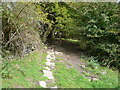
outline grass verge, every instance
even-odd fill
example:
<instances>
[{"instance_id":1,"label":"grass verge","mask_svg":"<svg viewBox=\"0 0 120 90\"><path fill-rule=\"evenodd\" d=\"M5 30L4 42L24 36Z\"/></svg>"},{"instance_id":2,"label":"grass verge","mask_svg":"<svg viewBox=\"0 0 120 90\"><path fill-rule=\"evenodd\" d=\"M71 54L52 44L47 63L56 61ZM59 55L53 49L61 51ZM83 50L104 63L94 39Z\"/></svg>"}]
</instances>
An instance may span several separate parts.
<instances>
[{"instance_id":1,"label":"grass verge","mask_svg":"<svg viewBox=\"0 0 120 90\"><path fill-rule=\"evenodd\" d=\"M44 77L43 78L43 73L42 71L44 68L46 54L45 53L41 54L39 53L41 52L36 51L34 52L33 52L27 55L22 58L17 58L10 61L9 60L9 64L8 62L3 62L2 73L2 88L40 88L39 84L38 82L42 80L46 80L48 78Z\"/></svg>"},{"instance_id":2,"label":"grass verge","mask_svg":"<svg viewBox=\"0 0 120 90\"><path fill-rule=\"evenodd\" d=\"M85 67L87 68L87 72L89 70L91 73L96 74L98 73L99 77L99 79L97 80L90 80L86 75L86 73L81 74L77 71L78 70L74 68L70 68L68 69L65 65L65 64L61 62L57 62L56 65L56 69L52 72L54 72L53 76L54 75L56 81L55 81L57 86L61 88L118 88L118 72L104 67L99 66L99 67L96 68L98 69L93 69L90 67ZM106 74L102 74L101 71L102 70L106 70Z\"/></svg>"}]
</instances>

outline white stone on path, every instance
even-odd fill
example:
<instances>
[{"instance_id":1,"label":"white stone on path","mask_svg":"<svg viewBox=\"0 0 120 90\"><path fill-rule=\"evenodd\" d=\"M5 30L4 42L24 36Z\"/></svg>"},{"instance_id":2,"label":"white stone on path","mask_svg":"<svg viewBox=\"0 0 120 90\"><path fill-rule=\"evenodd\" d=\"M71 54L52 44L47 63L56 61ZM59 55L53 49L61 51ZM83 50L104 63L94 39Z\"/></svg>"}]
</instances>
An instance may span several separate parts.
<instances>
[{"instance_id":1,"label":"white stone on path","mask_svg":"<svg viewBox=\"0 0 120 90\"><path fill-rule=\"evenodd\" d=\"M64 53L60 52L55 51L56 54L62 54Z\"/></svg>"},{"instance_id":2,"label":"white stone on path","mask_svg":"<svg viewBox=\"0 0 120 90\"><path fill-rule=\"evenodd\" d=\"M47 88L46 83L45 81L39 81L39 85L44 88Z\"/></svg>"},{"instance_id":3,"label":"white stone on path","mask_svg":"<svg viewBox=\"0 0 120 90\"><path fill-rule=\"evenodd\" d=\"M47 62L48 60L51 61L51 60L56 58L55 57L54 55L49 55L49 53L46 57Z\"/></svg>"},{"instance_id":4,"label":"white stone on path","mask_svg":"<svg viewBox=\"0 0 120 90\"><path fill-rule=\"evenodd\" d=\"M48 61L47 63L46 61L46 65L50 66L51 64L52 63Z\"/></svg>"},{"instance_id":5,"label":"white stone on path","mask_svg":"<svg viewBox=\"0 0 120 90\"><path fill-rule=\"evenodd\" d=\"M49 74L47 73L52 74L52 72L48 70L43 70L43 73L46 74L46 73Z\"/></svg>"},{"instance_id":6,"label":"white stone on path","mask_svg":"<svg viewBox=\"0 0 120 90\"><path fill-rule=\"evenodd\" d=\"M94 78L91 79L94 81L96 81L100 79Z\"/></svg>"},{"instance_id":7,"label":"white stone on path","mask_svg":"<svg viewBox=\"0 0 120 90\"><path fill-rule=\"evenodd\" d=\"M46 64L47 65L51 67L51 66L54 67L55 65L55 63L53 63L49 62L53 59L54 61L55 58L53 50L54 52L53 48L51 51L50 49L47 53L49 54L46 56L46 61L48 62L45 62ZM48 70L43 70L44 75L42 76L48 77L46 78L50 79L54 81L54 77L52 73L53 72L51 72L49 67L46 67L44 68ZM47 86L46 87L46 82L42 81L39 82L41 87L46 88ZM49 88L59 88L56 86L52 87Z\"/></svg>"},{"instance_id":8,"label":"white stone on path","mask_svg":"<svg viewBox=\"0 0 120 90\"><path fill-rule=\"evenodd\" d=\"M46 60L50 62L52 60L50 58L46 58Z\"/></svg>"},{"instance_id":9,"label":"white stone on path","mask_svg":"<svg viewBox=\"0 0 120 90\"><path fill-rule=\"evenodd\" d=\"M59 88L56 86L54 87L49 87L52 88Z\"/></svg>"},{"instance_id":10,"label":"white stone on path","mask_svg":"<svg viewBox=\"0 0 120 90\"><path fill-rule=\"evenodd\" d=\"M53 66L54 68L55 64L56 63L52 63L48 61L47 63L46 61L46 65L51 66Z\"/></svg>"},{"instance_id":11,"label":"white stone on path","mask_svg":"<svg viewBox=\"0 0 120 90\"><path fill-rule=\"evenodd\" d=\"M56 63L51 63L51 67L52 65L54 68L55 64Z\"/></svg>"},{"instance_id":12,"label":"white stone on path","mask_svg":"<svg viewBox=\"0 0 120 90\"><path fill-rule=\"evenodd\" d=\"M55 56L53 55L51 55L52 59L55 59Z\"/></svg>"},{"instance_id":13,"label":"white stone on path","mask_svg":"<svg viewBox=\"0 0 120 90\"><path fill-rule=\"evenodd\" d=\"M55 56L54 56L52 57L51 58L51 59L55 59Z\"/></svg>"},{"instance_id":14,"label":"white stone on path","mask_svg":"<svg viewBox=\"0 0 120 90\"><path fill-rule=\"evenodd\" d=\"M54 78L51 71L47 70L43 70L44 74L43 76L45 76L49 78L50 79L54 79Z\"/></svg>"},{"instance_id":15,"label":"white stone on path","mask_svg":"<svg viewBox=\"0 0 120 90\"><path fill-rule=\"evenodd\" d=\"M87 66L84 65L80 65L85 68Z\"/></svg>"},{"instance_id":16,"label":"white stone on path","mask_svg":"<svg viewBox=\"0 0 120 90\"><path fill-rule=\"evenodd\" d=\"M51 53L49 52L48 50L47 54Z\"/></svg>"},{"instance_id":17,"label":"white stone on path","mask_svg":"<svg viewBox=\"0 0 120 90\"><path fill-rule=\"evenodd\" d=\"M54 52L52 52L48 51L47 54L54 54Z\"/></svg>"},{"instance_id":18,"label":"white stone on path","mask_svg":"<svg viewBox=\"0 0 120 90\"><path fill-rule=\"evenodd\" d=\"M47 58L51 58L51 55L48 54L46 57Z\"/></svg>"},{"instance_id":19,"label":"white stone on path","mask_svg":"<svg viewBox=\"0 0 120 90\"><path fill-rule=\"evenodd\" d=\"M45 69L50 70L50 68L49 67L45 67Z\"/></svg>"}]
</instances>

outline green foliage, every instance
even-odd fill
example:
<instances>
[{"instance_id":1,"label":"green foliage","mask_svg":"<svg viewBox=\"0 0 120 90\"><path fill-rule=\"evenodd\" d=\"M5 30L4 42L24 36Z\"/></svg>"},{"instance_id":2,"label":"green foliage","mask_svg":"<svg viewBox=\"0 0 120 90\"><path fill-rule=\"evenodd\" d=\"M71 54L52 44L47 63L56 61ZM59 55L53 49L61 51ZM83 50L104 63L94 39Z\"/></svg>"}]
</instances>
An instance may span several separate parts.
<instances>
[{"instance_id":1,"label":"green foliage","mask_svg":"<svg viewBox=\"0 0 120 90\"><path fill-rule=\"evenodd\" d=\"M119 5L116 3L86 3L78 2L80 3L70 2L45 2L33 3L29 2L31 3L5 3L4 2L2 11L3 13L2 17L3 19L2 21L3 25L3 46L6 46L7 43L9 43L7 46L9 52L12 49L13 52L20 53L24 54L22 53L26 50L24 49L28 47L32 44L32 47L34 47L34 43L39 42L39 40L37 40L37 42L35 37L36 35L38 39L38 33L33 35L34 31L39 31L39 34L44 43L45 42L49 40L51 43L51 39L58 38L62 38L80 40L78 41L80 49L84 49L88 51L91 51L90 54L96 57L99 62L101 62L102 65L119 67L119 41L120 37L119 30L119 23L120 19L118 14L119 12ZM15 35L13 35L14 33L17 38L15 38L15 37L10 40L11 37ZM22 11L21 7L25 7ZM36 42L32 42L32 41L36 41ZM38 44L35 46L39 46ZM29 34L32 33L32 35ZM57 33L57 35L54 34ZM23 42L28 42L26 43Z\"/></svg>"},{"instance_id":2,"label":"green foliage","mask_svg":"<svg viewBox=\"0 0 120 90\"><path fill-rule=\"evenodd\" d=\"M22 56L26 53L28 53L33 50L32 47L34 47L34 50L38 50L42 47L41 42L41 38L39 36L38 28L37 24L40 19L40 18L46 22L46 18L41 9L38 12L37 8L34 3L28 2L30 3L22 2L17 2L15 3L3 3L2 12L2 43L3 41L2 46L3 52L4 54L5 52L4 57L7 56L6 53L6 51L9 51L11 54L16 55ZM27 51L29 52L26 52Z\"/></svg>"},{"instance_id":3,"label":"green foliage","mask_svg":"<svg viewBox=\"0 0 120 90\"><path fill-rule=\"evenodd\" d=\"M91 50L92 55L97 56L100 62L102 62L102 64L110 66L114 66L119 67L118 61L119 55L119 38L120 40L119 33L119 17L118 13L119 9L119 5L116 3L54 3L55 5L55 7L53 7L53 11L56 12L56 18L57 24L54 26L61 26L61 23L64 28L61 29L62 33L63 32L62 36L66 36L65 38L69 39L70 38L80 40L80 47L83 49ZM63 9L64 11L64 12L62 11ZM63 8L60 7L62 6ZM59 28L58 30L60 30Z\"/></svg>"},{"instance_id":4,"label":"green foliage","mask_svg":"<svg viewBox=\"0 0 120 90\"><path fill-rule=\"evenodd\" d=\"M96 49L94 50L98 53L95 55L98 55L100 60L105 63L102 64L108 65L112 65L117 67L120 66L116 63L118 63L118 59L119 55L118 56L119 40L118 23L119 22L118 11L118 5L115 3L90 3L90 4L83 6L83 11L81 13L81 17L83 17L79 20L82 21L82 23L81 25L85 27L81 34L83 36L87 39L85 40L89 40L89 41L88 45ZM83 21L84 20L86 21L84 24ZM110 7L113 7L111 10ZM86 7L87 9L87 10L85 9Z\"/></svg>"}]
</instances>

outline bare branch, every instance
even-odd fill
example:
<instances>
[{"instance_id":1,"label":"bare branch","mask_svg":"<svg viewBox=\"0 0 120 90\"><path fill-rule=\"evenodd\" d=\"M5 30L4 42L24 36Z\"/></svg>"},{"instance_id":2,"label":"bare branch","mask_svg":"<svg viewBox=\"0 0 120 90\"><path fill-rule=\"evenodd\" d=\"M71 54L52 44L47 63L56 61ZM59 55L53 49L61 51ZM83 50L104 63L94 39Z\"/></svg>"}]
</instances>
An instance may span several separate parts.
<instances>
[{"instance_id":1,"label":"bare branch","mask_svg":"<svg viewBox=\"0 0 120 90\"><path fill-rule=\"evenodd\" d=\"M17 19L22 11L24 10L26 6L29 6L27 5L31 2L29 2L21 9L16 18Z\"/></svg>"}]
</instances>

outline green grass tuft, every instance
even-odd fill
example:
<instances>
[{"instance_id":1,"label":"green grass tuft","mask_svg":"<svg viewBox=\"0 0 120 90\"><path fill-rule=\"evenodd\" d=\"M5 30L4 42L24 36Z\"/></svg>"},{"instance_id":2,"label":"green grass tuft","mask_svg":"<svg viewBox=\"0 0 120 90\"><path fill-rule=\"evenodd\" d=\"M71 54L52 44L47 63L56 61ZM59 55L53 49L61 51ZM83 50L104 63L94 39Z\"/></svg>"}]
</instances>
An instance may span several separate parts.
<instances>
[{"instance_id":1,"label":"green grass tuft","mask_svg":"<svg viewBox=\"0 0 120 90\"><path fill-rule=\"evenodd\" d=\"M44 54L40 55L40 52L33 52L29 54L20 59L15 59L10 61L5 67L2 71L2 75L3 79L2 86L4 88L20 88L18 87L26 88L32 88L41 87L38 84L39 81L41 80L45 80L48 78L44 77L43 78L43 74L42 70L44 69L45 60L46 54Z\"/></svg>"},{"instance_id":2,"label":"green grass tuft","mask_svg":"<svg viewBox=\"0 0 120 90\"><path fill-rule=\"evenodd\" d=\"M89 74L85 72L82 74L81 74L74 68L72 68L68 69L65 65L65 64L59 62L57 63L56 64L56 70L52 71L54 72L55 79L56 81L56 85L61 88L114 88L118 87L118 72L116 71L114 71L110 69L102 67L99 66L97 69L92 69L91 67L87 67L86 71L87 70L90 70L92 74L93 73L94 74L99 73L99 77L101 78L97 78L100 80L94 81L95 80L89 81L90 80L86 77L90 75ZM100 71L102 70L106 70L107 73L105 74L101 74Z\"/></svg>"}]
</instances>

